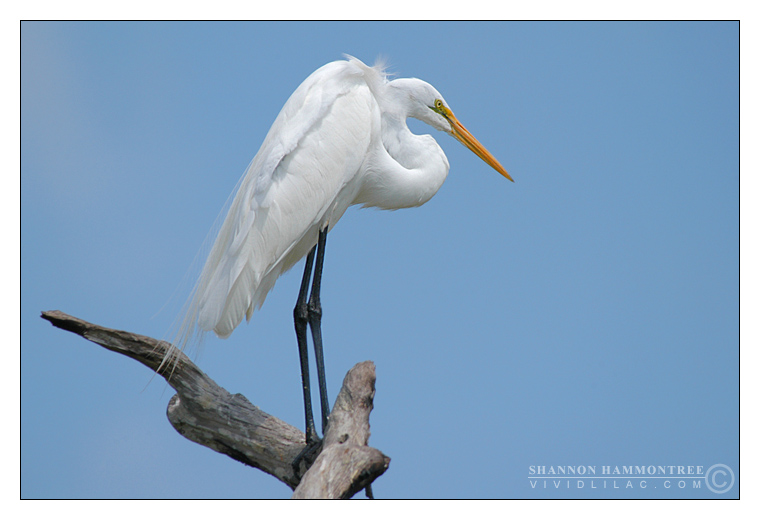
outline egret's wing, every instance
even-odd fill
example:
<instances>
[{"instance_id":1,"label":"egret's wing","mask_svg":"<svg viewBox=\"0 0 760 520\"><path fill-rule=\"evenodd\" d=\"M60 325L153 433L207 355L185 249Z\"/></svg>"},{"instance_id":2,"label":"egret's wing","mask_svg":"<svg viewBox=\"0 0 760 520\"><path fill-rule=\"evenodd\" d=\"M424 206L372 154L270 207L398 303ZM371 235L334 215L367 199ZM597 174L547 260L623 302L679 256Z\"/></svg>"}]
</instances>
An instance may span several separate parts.
<instances>
[{"instance_id":1,"label":"egret's wing","mask_svg":"<svg viewBox=\"0 0 760 520\"><path fill-rule=\"evenodd\" d=\"M262 304L277 277L305 254L313 244L305 243L304 238L324 215L347 180L346 176L355 174L360 163L346 164L347 157L355 163L358 157L357 147L369 142L369 121L372 98L363 76L368 73L351 62L329 63L316 71L300 85L285 104L244 175L204 267L187 310L180 342L185 343L193 335L196 324L201 331L213 330L221 337L227 337L241 320Z\"/></svg>"}]
</instances>

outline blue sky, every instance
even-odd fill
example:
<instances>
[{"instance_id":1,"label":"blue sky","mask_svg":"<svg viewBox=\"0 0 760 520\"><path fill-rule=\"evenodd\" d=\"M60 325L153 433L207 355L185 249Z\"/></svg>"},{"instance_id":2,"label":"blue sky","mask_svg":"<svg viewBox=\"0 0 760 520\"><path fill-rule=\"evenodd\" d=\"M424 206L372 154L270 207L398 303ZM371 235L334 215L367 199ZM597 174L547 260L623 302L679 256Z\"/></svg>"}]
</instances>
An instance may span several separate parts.
<instances>
[{"instance_id":1,"label":"blue sky","mask_svg":"<svg viewBox=\"0 0 760 520\"><path fill-rule=\"evenodd\" d=\"M435 85L467 128L497 157L517 182L511 184L456 141L417 122L409 124L416 133L433 133L452 164L449 177L437 195L421 208L391 212L350 209L329 237L322 293L328 385L333 400L348 368L369 358L376 363L378 379L370 443L392 458L389 470L374 485L377 497L392 498L737 498L739 494L739 25L731 23L25 23L21 31L21 491L23 497L288 497L289 489L271 477L183 439L164 417L171 390L141 365L53 327L38 317L41 310L58 309L98 324L164 338L190 286L185 276L215 219L289 94L315 69L347 52L369 63L383 55L398 77L416 76ZM260 312L225 341L210 337L195 360L216 382L293 425L303 428L297 352L291 319L302 268L300 264L281 278ZM709 467L725 463L735 474L736 484L724 495L692 487L697 479L643 480L595 480L597 488L530 478L530 467L676 465Z\"/></svg>"}]
</instances>

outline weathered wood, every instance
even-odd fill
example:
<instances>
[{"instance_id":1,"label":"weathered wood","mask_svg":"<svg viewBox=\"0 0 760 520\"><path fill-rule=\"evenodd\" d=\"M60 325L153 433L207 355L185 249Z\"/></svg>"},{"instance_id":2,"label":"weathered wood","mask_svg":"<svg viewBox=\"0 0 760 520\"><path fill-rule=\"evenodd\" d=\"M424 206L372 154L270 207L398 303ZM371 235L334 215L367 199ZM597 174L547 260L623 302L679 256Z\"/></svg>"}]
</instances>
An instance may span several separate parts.
<instances>
[{"instance_id":1,"label":"weathered wood","mask_svg":"<svg viewBox=\"0 0 760 520\"><path fill-rule=\"evenodd\" d=\"M178 393L170 399L167 412L170 422L180 434L191 440L269 474L296 490L294 498L348 498L369 484L386 470L390 459L377 450L366 445L369 437L369 414L371 410L375 379L374 366L371 362L360 363L350 370L345 379L328 425L322 449L311 468L301 477L308 461L302 462L296 473L291 463L306 447L302 431L252 405L242 394L231 394L206 375L184 354L175 350L176 362L161 364L172 347L169 343L138 334L102 327L57 311L42 312L42 317L57 327L77 334L108 349L135 359L163 377Z\"/></svg>"},{"instance_id":2,"label":"weathered wood","mask_svg":"<svg viewBox=\"0 0 760 520\"><path fill-rule=\"evenodd\" d=\"M370 484L387 469L390 459L378 450L367 445L370 434L369 427L369 415L372 409L375 390L375 366L370 360L354 366L347 374L330 416L324 438L321 452L296 489L293 498L349 498Z\"/></svg>"}]
</instances>

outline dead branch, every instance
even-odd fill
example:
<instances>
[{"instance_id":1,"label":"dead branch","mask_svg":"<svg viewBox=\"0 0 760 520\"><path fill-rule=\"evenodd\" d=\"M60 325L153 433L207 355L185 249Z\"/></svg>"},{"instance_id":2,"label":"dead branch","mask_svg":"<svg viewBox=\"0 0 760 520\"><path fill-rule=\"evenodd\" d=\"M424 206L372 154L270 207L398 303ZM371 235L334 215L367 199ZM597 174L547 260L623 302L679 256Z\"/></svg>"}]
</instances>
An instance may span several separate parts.
<instances>
[{"instance_id":1,"label":"dead branch","mask_svg":"<svg viewBox=\"0 0 760 520\"><path fill-rule=\"evenodd\" d=\"M375 367L370 361L357 364L346 375L328 423L325 438L314 462L302 476L310 461L305 457L297 471L293 468L292 462L306 447L305 434L293 426L261 410L240 394L231 394L206 375L183 353L178 354L176 364L160 366L170 347L169 343L138 334L102 327L57 311L45 311L41 316L58 328L75 333L105 348L136 360L162 376L178 392L169 401L167 416L176 430L188 439L272 475L296 491L292 498L349 498L372 482L387 469L390 459L378 450L367 446L369 435L369 415L372 409L375 389Z\"/></svg>"}]
</instances>

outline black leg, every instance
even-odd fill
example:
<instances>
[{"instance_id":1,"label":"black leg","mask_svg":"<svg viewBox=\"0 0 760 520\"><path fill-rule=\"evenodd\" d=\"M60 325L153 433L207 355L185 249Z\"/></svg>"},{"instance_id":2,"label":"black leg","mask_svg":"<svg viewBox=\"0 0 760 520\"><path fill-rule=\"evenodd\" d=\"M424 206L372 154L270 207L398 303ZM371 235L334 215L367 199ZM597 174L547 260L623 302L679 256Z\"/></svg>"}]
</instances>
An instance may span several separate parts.
<instances>
[{"instance_id":1,"label":"black leg","mask_svg":"<svg viewBox=\"0 0 760 520\"><path fill-rule=\"evenodd\" d=\"M306 425L306 443L310 445L318 441L318 437L315 431L310 390L310 382L308 356L308 350L306 330L307 328L309 311L307 303L307 294L316 249L316 245L309 253L306 260L306 264L296 305L294 309L294 320L299 352L302 377Z\"/></svg>"},{"instance_id":2,"label":"black leg","mask_svg":"<svg viewBox=\"0 0 760 520\"><path fill-rule=\"evenodd\" d=\"M314 271L314 275L311 292L308 304L308 322L310 326L314 345L319 386L322 417L322 431L323 435L328 421L329 413L329 403L327 395L327 390L325 374L321 328L321 321L322 311L320 299L320 295L322 271L324 260L327 232L327 228L320 231L318 240L316 260Z\"/></svg>"}]
</instances>

